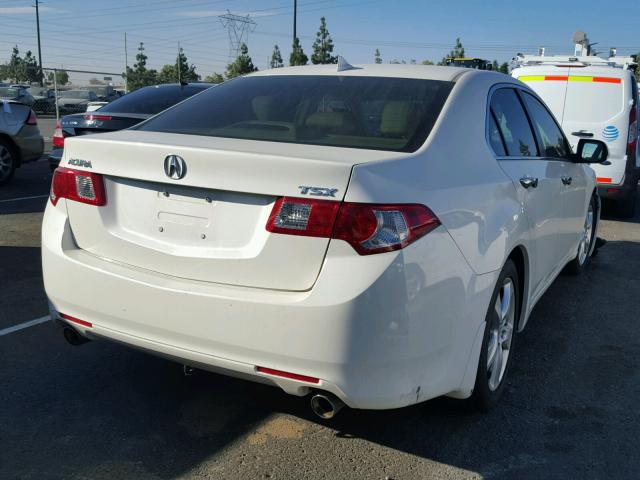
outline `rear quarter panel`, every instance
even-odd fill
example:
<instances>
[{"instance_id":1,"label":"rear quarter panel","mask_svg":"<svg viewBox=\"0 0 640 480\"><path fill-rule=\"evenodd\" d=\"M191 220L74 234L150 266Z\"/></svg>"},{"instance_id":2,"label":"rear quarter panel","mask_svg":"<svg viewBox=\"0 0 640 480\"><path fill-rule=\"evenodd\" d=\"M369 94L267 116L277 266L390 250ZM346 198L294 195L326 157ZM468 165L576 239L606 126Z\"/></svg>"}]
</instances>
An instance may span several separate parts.
<instances>
[{"instance_id":1,"label":"rear quarter panel","mask_svg":"<svg viewBox=\"0 0 640 480\"><path fill-rule=\"evenodd\" d=\"M439 218L474 271L479 275L501 269L506 257L516 245L528 242L526 222L521 221L521 204L512 181L500 168L485 138L485 121L488 93L491 86L500 81L513 83L512 79L501 74L471 72L464 75L457 83L426 143L416 152L394 160L374 162L355 166L345 200L356 202L389 203L421 203L428 206Z\"/></svg>"}]
</instances>

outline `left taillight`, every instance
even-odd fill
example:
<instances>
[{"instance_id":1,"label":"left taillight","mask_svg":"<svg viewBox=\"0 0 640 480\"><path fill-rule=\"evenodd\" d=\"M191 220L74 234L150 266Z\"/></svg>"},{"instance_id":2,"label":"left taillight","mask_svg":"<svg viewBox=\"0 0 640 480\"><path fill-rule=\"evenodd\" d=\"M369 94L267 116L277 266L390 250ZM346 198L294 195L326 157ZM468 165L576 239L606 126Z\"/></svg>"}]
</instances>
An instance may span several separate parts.
<instances>
[{"instance_id":1,"label":"left taillight","mask_svg":"<svg viewBox=\"0 0 640 480\"><path fill-rule=\"evenodd\" d=\"M52 204L56 205L59 199L64 198L82 203L98 206L102 206L106 205L106 195L103 178L101 175L95 173L70 169L63 167L58 167L54 172L52 182L50 197Z\"/></svg>"},{"instance_id":2,"label":"left taillight","mask_svg":"<svg viewBox=\"0 0 640 480\"><path fill-rule=\"evenodd\" d=\"M440 226L440 221L428 207L420 204L379 204L343 203L331 201L282 197L277 200L270 215L266 228L269 232L291 235L332 238L346 241L361 255L366 255L392 251L403 248Z\"/></svg>"},{"instance_id":3,"label":"left taillight","mask_svg":"<svg viewBox=\"0 0 640 480\"><path fill-rule=\"evenodd\" d=\"M25 124L34 126L38 124L37 119L37 117L34 111L32 110L31 109L29 115L25 123Z\"/></svg>"},{"instance_id":4,"label":"left taillight","mask_svg":"<svg viewBox=\"0 0 640 480\"><path fill-rule=\"evenodd\" d=\"M63 148L64 146L64 137L60 122L56 122L54 133L52 137L52 143L54 147Z\"/></svg>"}]
</instances>

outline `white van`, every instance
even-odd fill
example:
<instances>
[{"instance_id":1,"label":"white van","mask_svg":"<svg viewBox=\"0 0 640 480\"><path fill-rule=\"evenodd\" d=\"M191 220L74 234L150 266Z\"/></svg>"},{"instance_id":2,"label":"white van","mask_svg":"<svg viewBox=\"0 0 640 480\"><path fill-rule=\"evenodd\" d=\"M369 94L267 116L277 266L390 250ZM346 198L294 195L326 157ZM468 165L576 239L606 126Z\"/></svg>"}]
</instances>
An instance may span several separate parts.
<instances>
[{"instance_id":1,"label":"white van","mask_svg":"<svg viewBox=\"0 0 640 480\"><path fill-rule=\"evenodd\" d=\"M616 201L618 212L624 216L633 216L638 179L640 172L640 153L638 147L638 86L631 67L635 66L631 58L613 57L607 60L591 56L574 57L542 56L534 57L520 56L515 59L519 67L512 70L512 76L529 85L546 103L560 123L574 150L580 138L591 138L605 141L608 147L610 165L592 165L596 173L599 196Z\"/></svg>"}]
</instances>

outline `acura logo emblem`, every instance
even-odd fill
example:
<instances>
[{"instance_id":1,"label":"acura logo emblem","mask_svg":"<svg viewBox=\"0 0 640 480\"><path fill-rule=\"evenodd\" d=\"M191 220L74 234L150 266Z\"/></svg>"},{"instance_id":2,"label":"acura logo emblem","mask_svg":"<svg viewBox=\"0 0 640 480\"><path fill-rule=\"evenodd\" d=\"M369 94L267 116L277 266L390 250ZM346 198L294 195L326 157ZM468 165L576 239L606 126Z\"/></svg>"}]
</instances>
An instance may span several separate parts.
<instances>
[{"instance_id":1,"label":"acura logo emblem","mask_svg":"<svg viewBox=\"0 0 640 480\"><path fill-rule=\"evenodd\" d=\"M170 178L176 180L182 179L186 175L187 171L187 167L185 162L183 158L177 155L167 155L164 161L164 170L166 175Z\"/></svg>"}]
</instances>

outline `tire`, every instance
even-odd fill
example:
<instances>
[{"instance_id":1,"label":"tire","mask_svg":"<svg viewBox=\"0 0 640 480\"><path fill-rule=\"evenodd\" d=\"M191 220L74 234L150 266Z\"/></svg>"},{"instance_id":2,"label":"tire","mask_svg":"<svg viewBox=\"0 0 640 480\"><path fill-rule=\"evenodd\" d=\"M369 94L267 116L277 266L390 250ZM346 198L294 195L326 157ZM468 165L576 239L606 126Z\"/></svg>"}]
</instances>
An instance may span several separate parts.
<instances>
[{"instance_id":1,"label":"tire","mask_svg":"<svg viewBox=\"0 0 640 480\"><path fill-rule=\"evenodd\" d=\"M8 183L14 176L17 165L17 156L14 148L5 140L0 139L0 185Z\"/></svg>"},{"instance_id":2,"label":"tire","mask_svg":"<svg viewBox=\"0 0 640 480\"><path fill-rule=\"evenodd\" d=\"M502 270L495 288L486 317L486 324L477 371L474 389L469 401L472 408L476 410L486 411L496 405L504 392L506 381L514 355L517 336L517 328L521 303L518 272L513 261L508 260Z\"/></svg>"},{"instance_id":3,"label":"tire","mask_svg":"<svg viewBox=\"0 0 640 480\"><path fill-rule=\"evenodd\" d=\"M597 213L597 198L592 194L585 219L584 229L582 235L575 258L566 265L565 272L571 275L578 275L584 271L591 259L596 241Z\"/></svg>"},{"instance_id":4,"label":"tire","mask_svg":"<svg viewBox=\"0 0 640 480\"><path fill-rule=\"evenodd\" d=\"M635 211L635 206L637 198L637 191L635 188L630 194L623 199L615 202L615 212L616 216L623 218L633 218Z\"/></svg>"}]
</instances>

